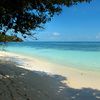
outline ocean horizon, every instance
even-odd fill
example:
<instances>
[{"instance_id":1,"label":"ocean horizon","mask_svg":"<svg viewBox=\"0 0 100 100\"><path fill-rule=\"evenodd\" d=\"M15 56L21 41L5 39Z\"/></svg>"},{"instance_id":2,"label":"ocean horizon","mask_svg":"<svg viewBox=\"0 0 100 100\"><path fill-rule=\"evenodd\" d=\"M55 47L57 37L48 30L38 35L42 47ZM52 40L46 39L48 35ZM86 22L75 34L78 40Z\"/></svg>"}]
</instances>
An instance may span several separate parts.
<instances>
[{"instance_id":1,"label":"ocean horizon","mask_svg":"<svg viewBox=\"0 0 100 100\"><path fill-rule=\"evenodd\" d=\"M84 41L78 42L80 41L74 42L75 41L71 42L56 42L58 41L54 42L55 41L50 42L46 41L47 42L41 42L35 41L37 42L10 42L6 43L5 49L7 52L11 52L23 55L30 57L31 57L35 58L34 57L38 58L38 57L42 59L47 60L50 62L58 64L61 66L64 66L73 68L83 70L91 71L95 71L100 72L100 42L88 42L90 41L86 42L87 41L83 42Z\"/></svg>"}]
</instances>

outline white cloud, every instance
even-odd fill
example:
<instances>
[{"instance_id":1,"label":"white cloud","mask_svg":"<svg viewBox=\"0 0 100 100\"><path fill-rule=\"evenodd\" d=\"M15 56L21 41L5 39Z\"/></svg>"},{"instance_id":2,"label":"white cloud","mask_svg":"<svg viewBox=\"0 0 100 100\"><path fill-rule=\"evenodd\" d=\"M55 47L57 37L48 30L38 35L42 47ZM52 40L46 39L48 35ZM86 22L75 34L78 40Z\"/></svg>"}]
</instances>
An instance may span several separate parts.
<instances>
[{"instance_id":1,"label":"white cloud","mask_svg":"<svg viewBox=\"0 0 100 100\"><path fill-rule=\"evenodd\" d=\"M96 39L100 39L100 34L99 32L96 36Z\"/></svg>"},{"instance_id":2,"label":"white cloud","mask_svg":"<svg viewBox=\"0 0 100 100\"><path fill-rule=\"evenodd\" d=\"M54 33L51 33L50 39L53 40L59 40L60 38L60 36L61 34L57 32L52 32Z\"/></svg>"},{"instance_id":3,"label":"white cloud","mask_svg":"<svg viewBox=\"0 0 100 100\"><path fill-rule=\"evenodd\" d=\"M56 32L52 33L53 36L60 36L60 33Z\"/></svg>"}]
</instances>

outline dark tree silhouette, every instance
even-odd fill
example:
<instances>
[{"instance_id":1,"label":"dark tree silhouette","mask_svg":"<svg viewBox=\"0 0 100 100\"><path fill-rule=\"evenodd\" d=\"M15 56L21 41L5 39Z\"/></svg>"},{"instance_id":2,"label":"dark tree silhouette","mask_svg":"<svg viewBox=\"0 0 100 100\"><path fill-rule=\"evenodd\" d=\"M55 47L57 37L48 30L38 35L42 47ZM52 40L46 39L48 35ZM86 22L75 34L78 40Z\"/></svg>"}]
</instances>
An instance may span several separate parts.
<instances>
[{"instance_id":1,"label":"dark tree silhouette","mask_svg":"<svg viewBox=\"0 0 100 100\"><path fill-rule=\"evenodd\" d=\"M6 35L4 35L0 33L0 42L22 42L23 40L22 39L17 37L18 36L11 36L4 34Z\"/></svg>"},{"instance_id":2,"label":"dark tree silhouette","mask_svg":"<svg viewBox=\"0 0 100 100\"><path fill-rule=\"evenodd\" d=\"M82 2L89 2L92 0L1 0L0 3L0 30L2 30L4 34L5 33L10 29L12 29L16 34L16 36L19 31L21 33L23 37L30 36L32 35L31 30L34 30L38 28L43 28L43 24L44 24L49 21L50 21L52 17L56 14L60 14L62 10L62 6L71 7L69 6L75 5Z\"/></svg>"}]
</instances>

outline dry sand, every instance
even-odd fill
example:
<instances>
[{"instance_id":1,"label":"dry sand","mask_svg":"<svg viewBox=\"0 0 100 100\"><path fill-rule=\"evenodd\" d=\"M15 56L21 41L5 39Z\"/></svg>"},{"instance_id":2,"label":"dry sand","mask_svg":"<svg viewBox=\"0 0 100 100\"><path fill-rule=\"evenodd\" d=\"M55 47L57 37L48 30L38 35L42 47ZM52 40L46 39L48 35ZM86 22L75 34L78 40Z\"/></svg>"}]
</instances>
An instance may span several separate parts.
<instances>
[{"instance_id":1,"label":"dry sand","mask_svg":"<svg viewBox=\"0 0 100 100\"><path fill-rule=\"evenodd\" d=\"M51 63L45 60L38 58L31 58L16 54L5 52L0 52L0 58L3 60L0 60L0 100L100 100L100 78L100 74L91 72L86 72L70 68L69 68L65 66L60 66L56 64Z\"/></svg>"}]
</instances>

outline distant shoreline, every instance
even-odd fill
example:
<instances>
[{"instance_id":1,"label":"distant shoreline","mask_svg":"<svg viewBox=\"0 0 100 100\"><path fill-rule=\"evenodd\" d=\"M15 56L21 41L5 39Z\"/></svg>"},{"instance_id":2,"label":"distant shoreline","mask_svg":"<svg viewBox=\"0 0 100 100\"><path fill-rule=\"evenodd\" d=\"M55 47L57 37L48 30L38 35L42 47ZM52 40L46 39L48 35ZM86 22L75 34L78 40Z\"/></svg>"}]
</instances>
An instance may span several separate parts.
<instances>
[{"instance_id":1,"label":"distant shoreline","mask_svg":"<svg viewBox=\"0 0 100 100\"><path fill-rule=\"evenodd\" d=\"M53 41L41 40L37 40L33 41L22 41L25 42L74 42L72 43L77 42L100 42L100 40L96 41L64 41L66 40L58 41Z\"/></svg>"}]
</instances>

